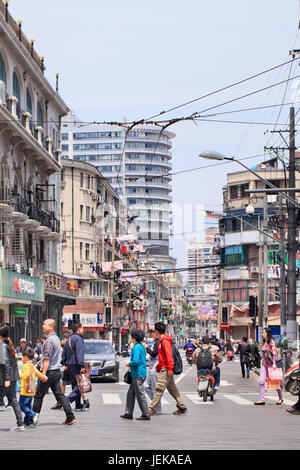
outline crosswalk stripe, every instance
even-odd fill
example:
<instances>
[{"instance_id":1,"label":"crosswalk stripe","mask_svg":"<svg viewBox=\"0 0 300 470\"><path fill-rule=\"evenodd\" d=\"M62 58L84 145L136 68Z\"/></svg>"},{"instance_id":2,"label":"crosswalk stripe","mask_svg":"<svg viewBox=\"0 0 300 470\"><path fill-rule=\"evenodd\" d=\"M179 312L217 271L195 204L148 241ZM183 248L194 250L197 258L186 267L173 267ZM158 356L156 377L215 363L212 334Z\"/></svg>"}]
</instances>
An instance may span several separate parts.
<instances>
[{"instance_id":1,"label":"crosswalk stripe","mask_svg":"<svg viewBox=\"0 0 300 470\"><path fill-rule=\"evenodd\" d=\"M208 398L208 401L206 402L203 401L203 398L200 398L198 394L194 393L195 394L189 394L185 393L186 397L188 398L194 403L198 405L199 404L213 404L215 403Z\"/></svg>"},{"instance_id":2,"label":"crosswalk stripe","mask_svg":"<svg viewBox=\"0 0 300 470\"><path fill-rule=\"evenodd\" d=\"M231 394L222 395L222 396L240 405L249 405L254 403L238 395Z\"/></svg>"},{"instance_id":3,"label":"crosswalk stripe","mask_svg":"<svg viewBox=\"0 0 300 470\"><path fill-rule=\"evenodd\" d=\"M293 405L295 403L295 399L294 401L287 399L284 398L284 402L282 403L289 405ZM278 396L270 396L266 395L266 399L270 399L271 400L276 401L278 400Z\"/></svg>"},{"instance_id":4,"label":"crosswalk stripe","mask_svg":"<svg viewBox=\"0 0 300 470\"><path fill-rule=\"evenodd\" d=\"M118 393L102 393L103 404L122 404L121 398L120 397Z\"/></svg>"}]
</instances>

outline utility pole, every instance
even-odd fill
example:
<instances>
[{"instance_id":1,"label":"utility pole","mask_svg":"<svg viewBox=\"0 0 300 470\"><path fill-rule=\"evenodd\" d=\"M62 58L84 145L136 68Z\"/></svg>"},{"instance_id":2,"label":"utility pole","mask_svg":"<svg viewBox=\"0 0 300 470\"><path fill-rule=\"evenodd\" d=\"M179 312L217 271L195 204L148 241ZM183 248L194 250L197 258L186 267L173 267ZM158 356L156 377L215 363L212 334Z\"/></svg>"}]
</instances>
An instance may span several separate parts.
<instances>
[{"instance_id":1,"label":"utility pole","mask_svg":"<svg viewBox=\"0 0 300 470\"><path fill-rule=\"evenodd\" d=\"M266 328L268 325L268 301L269 297L268 292L268 249L267 238L266 234L268 227L268 213L267 198L267 194L264 194L263 203L263 213L264 217L263 220L263 229L264 233L263 238L263 283L264 287L263 292L264 292L263 297L263 328Z\"/></svg>"},{"instance_id":2,"label":"utility pole","mask_svg":"<svg viewBox=\"0 0 300 470\"><path fill-rule=\"evenodd\" d=\"M113 318L114 298L114 272L115 250L115 239L112 233L112 256L111 273L110 292L110 298L111 318L111 323L113 323ZM113 330L109 331L109 340L112 341L112 331Z\"/></svg>"},{"instance_id":3,"label":"utility pole","mask_svg":"<svg viewBox=\"0 0 300 470\"><path fill-rule=\"evenodd\" d=\"M288 275L287 277L288 281L287 318L286 325L287 339L292 343L297 340L296 300L296 253L297 249L296 236L296 213L295 206L288 202ZM290 107L290 112L289 147L289 188L295 188L295 133L294 112L294 108ZM293 191L290 196L295 200L295 194Z\"/></svg>"},{"instance_id":4,"label":"utility pole","mask_svg":"<svg viewBox=\"0 0 300 470\"><path fill-rule=\"evenodd\" d=\"M280 238L281 243L280 244L280 311L281 335L286 335L286 293L285 270L285 258L284 235L284 222L283 203L281 195L279 197L279 205L280 203L279 212Z\"/></svg>"},{"instance_id":5,"label":"utility pole","mask_svg":"<svg viewBox=\"0 0 300 470\"><path fill-rule=\"evenodd\" d=\"M258 263L259 261L259 265L258 267L259 271L258 276L259 274L258 285L258 337L258 341L261 342L262 340L263 318L263 298L262 294L263 288L263 257L262 246L260 242L259 245L259 253L258 251L259 258Z\"/></svg>"}]
</instances>

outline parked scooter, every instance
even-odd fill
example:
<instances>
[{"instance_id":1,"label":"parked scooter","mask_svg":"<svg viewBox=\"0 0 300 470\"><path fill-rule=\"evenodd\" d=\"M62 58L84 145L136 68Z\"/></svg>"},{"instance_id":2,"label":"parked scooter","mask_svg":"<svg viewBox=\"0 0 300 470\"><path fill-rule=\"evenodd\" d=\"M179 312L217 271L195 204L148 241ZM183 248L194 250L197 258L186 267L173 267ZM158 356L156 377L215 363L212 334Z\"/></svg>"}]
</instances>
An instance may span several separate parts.
<instances>
[{"instance_id":1,"label":"parked scooter","mask_svg":"<svg viewBox=\"0 0 300 470\"><path fill-rule=\"evenodd\" d=\"M198 375L198 384L197 389L199 397L202 397L204 402L206 402L209 395L211 401L215 400L214 399L214 396L216 392L216 389L214 389L214 385L215 381L214 377L212 375L211 376L209 371L207 371L207 374L204 374Z\"/></svg>"},{"instance_id":2,"label":"parked scooter","mask_svg":"<svg viewBox=\"0 0 300 470\"><path fill-rule=\"evenodd\" d=\"M193 358L192 360L193 352L193 348L187 348L186 351L186 358L189 365L192 365L193 363Z\"/></svg>"},{"instance_id":3,"label":"parked scooter","mask_svg":"<svg viewBox=\"0 0 300 470\"><path fill-rule=\"evenodd\" d=\"M292 365L285 374L285 387L286 391L287 391L293 395L299 395L300 389L300 378L299 363L299 359L297 359L297 361L292 364Z\"/></svg>"}]
</instances>

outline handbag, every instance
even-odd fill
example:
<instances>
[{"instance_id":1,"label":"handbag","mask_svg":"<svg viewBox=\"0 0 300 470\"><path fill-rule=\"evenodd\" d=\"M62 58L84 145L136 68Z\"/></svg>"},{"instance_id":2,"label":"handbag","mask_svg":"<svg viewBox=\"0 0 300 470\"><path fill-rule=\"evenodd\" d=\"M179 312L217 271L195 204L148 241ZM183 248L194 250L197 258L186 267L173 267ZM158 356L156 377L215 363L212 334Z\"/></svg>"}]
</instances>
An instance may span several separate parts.
<instances>
[{"instance_id":1,"label":"handbag","mask_svg":"<svg viewBox=\"0 0 300 470\"><path fill-rule=\"evenodd\" d=\"M270 378L270 381L273 382L278 381L282 381L283 379L283 372L281 368L272 369L274 368L270 369L269 369L268 373Z\"/></svg>"},{"instance_id":2,"label":"handbag","mask_svg":"<svg viewBox=\"0 0 300 470\"><path fill-rule=\"evenodd\" d=\"M131 384L132 382L132 377L130 372L129 370L125 373L123 381L128 384Z\"/></svg>"},{"instance_id":3,"label":"handbag","mask_svg":"<svg viewBox=\"0 0 300 470\"><path fill-rule=\"evenodd\" d=\"M90 375L86 373L83 373L76 375L76 379L79 390L81 394L86 393L88 393L92 391L92 387L90 379Z\"/></svg>"}]
</instances>

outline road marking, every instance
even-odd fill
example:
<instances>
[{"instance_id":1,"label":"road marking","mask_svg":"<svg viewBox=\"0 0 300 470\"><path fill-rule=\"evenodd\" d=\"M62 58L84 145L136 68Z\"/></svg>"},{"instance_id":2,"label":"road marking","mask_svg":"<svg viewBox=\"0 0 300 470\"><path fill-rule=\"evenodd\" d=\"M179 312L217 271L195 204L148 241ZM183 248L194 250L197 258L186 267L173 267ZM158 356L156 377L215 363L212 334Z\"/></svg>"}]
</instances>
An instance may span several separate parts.
<instances>
[{"instance_id":1,"label":"road marking","mask_svg":"<svg viewBox=\"0 0 300 470\"><path fill-rule=\"evenodd\" d=\"M284 398L283 404L292 405L295 403L295 399L294 401L287 399ZM266 398L270 398L269 399L277 402L278 398L278 396L270 396L266 395Z\"/></svg>"},{"instance_id":2,"label":"road marking","mask_svg":"<svg viewBox=\"0 0 300 470\"><path fill-rule=\"evenodd\" d=\"M225 380L221 380L220 382L220 386L231 386L236 384L231 383L227 383L229 382Z\"/></svg>"},{"instance_id":3,"label":"road marking","mask_svg":"<svg viewBox=\"0 0 300 470\"><path fill-rule=\"evenodd\" d=\"M209 400L211 399L209 397L207 402L205 402L203 400L203 398L200 398L198 394L194 393L195 394L191 394L185 393L186 397L190 399L193 403L198 404L214 404L214 402Z\"/></svg>"},{"instance_id":4,"label":"road marking","mask_svg":"<svg viewBox=\"0 0 300 470\"><path fill-rule=\"evenodd\" d=\"M175 384L177 384L185 377L186 373L183 373L175 380Z\"/></svg>"},{"instance_id":5,"label":"road marking","mask_svg":"<svg viewBox=\"0 0 300 470\"><path fill-rule=\"evenodd\" d=\"M122 402L120 397L118 393L102 393L103 403L105 405L110 404L108 405L122 404Z\"/></svg>"},{"instance_id":6,"label":"road marking","mask_svg":"<svg viewBox=\"0 0 300 470\"><path fill-rule=\"evenodd\" d=\"M240 405L253 405L253 402L249 401L238 395L231 394L228 394L224 395L220 395Z\"/></svg>"}]
</instances>

